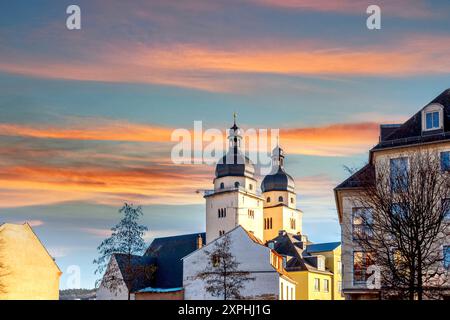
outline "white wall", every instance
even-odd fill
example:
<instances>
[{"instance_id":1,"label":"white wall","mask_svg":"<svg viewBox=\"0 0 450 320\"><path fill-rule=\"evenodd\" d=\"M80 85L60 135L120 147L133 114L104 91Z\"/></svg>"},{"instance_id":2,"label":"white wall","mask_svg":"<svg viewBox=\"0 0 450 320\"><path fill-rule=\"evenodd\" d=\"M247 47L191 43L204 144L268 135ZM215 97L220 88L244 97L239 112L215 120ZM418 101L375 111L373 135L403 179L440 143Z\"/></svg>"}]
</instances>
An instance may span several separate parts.
<instances>
[{"instance_id":1,"label":"white wall","mask_svg":"<svg viewBox=\"0 0 450 320\"><path fill-rule=\"evenodd\" d=\"M111 291L110 289L105 287L102 280L102 282L97 290L96 297L97 300L128 300L128 290L124 281L115 291ZM117 277L122 278L118 268L117 263L114 256L109 263L107 273L109 269L117 271ZM130 299L133 300L135 299L134 294L131 294Z\"/></svg>"},{"instance_id":2,"label":"white wall","mask_svg":"<svg viewBox=\"0 0 450 320\"><path fill-rule=\"evenodd\" d=\"M238 227L229 233L231 238L231 249L237 261L241 263L239 267L240 270L250 272L250 276L256 280L245 282L245 288L240 293L247 299L260 299L270 297L273 299L278 299L279 285L279 275L270 263L270 249L254 242L242 228ZM215 241L201 249L194 252L183 259L183 284L185 291L185 300L192 300L196 299L207 300L221 299L211 296L205 289L206 285L203 280L197 279L197 275L205 270L207 266L209 257L205 253L206 250L213 250Z\"/></svg>"}]
</instances>

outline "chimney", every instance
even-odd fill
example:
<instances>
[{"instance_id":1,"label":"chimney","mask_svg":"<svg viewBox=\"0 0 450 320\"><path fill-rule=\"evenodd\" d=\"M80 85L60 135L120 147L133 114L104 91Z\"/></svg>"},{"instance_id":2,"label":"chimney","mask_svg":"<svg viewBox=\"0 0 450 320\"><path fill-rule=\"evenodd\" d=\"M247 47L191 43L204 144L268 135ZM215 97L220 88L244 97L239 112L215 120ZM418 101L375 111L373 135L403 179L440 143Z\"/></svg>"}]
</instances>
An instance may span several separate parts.
<instances>
[{"instance_id":1,"label":"chimney","mask_svg":"<svg viewBox=\"0 0 450 320\"><path fill-rule=\"evenodd\" d=\"M197 238L197 249L199 249L203 247L203 239L200 233Z\"/></svg>"}]
</instances>

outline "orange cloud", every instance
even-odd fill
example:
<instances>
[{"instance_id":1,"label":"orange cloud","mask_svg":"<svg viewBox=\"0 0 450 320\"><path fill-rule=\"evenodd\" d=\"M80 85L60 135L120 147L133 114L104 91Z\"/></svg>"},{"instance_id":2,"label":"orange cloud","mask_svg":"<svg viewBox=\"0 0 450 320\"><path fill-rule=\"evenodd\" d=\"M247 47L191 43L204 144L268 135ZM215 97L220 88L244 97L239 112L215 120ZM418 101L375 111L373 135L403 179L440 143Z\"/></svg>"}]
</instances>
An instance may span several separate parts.
<instances>
[{"instance_id":1,"label":"orange cloud","mask_svg":"<svg viewBox=\"0 0 450 320\"><path fill-rule=\"evenodd\" d=\"M84 201L93 203L119 205L125 201L130 201L141 204L201 204L204 200L195 190L211 188L212 183L214 167L203 165L175 165L169 160L170 148L168 144L156 154L150 152L147 159L143 145L129 148L125 142L118 146L113 144L106 149L96 144L94 149L82 149L88 146L60 150L47 138L72 139L89 139L115 141L144 141L153 139L146 136L153 131L152 126L126 124L129 131L119 130L124 136L118 135L115 121L109 127L106 120L102 120L103 125L98 133L92 127L79 128L75 131L69 127L40 127L11 124L0 128L0 134L13 134L19 136L47 139L43 141L35 140L29 144L14 143L13 147L7 144L0 149L0 207L11 207L50 204L71 201ZM345 156L365 152L377 142L379 128L377 123L351 123L347 124L332 124L319 127L289 128L281 129L281 143L288 154L301 154L321 156ZM162 133L158 142L164 142L168 135ZM312 192L310 187L306 192Z\"/></svg>"},{"instance_id":2,"label":"orange cloud","mask_svg":"<svg viewBox=\"0 0 450 320\"><path fill-rule=\"evenodd\" d=\"M87 201L102 204L119 204L125 201L134 201L141 204L186 204L199 203L203 200L195 191L210 186L212 182L211 178L212 174L209 169L185 165L179 166L172 165L169 169L156 167L150 168L121 168L115 169L99 167L85 167L17 166L0 168L0 182L2 186L0 193L0 207L7 207L57 203L67 201Z\"/></svg>"},{"instance_id":3,"label":"orange cloud","mask_svg":"<svg viewBox=\"0 0 450 320\"><path fill-rule=\"evenodd\" d=\"M61 126L39 125L7 124L0 124L0 135L52 139L108 141L139 142L155 142L176 143L171 141L172 128L149 125L103 120L94 121L90 120L84 121L80 124ZM357 122L355 123L331 124L318 127L290 128L281 129L280 137L285 148L292 154L300 154L330 156L354 154L366 151L369 147L377 142L379 131L379 124L375 122ZM100 159L113 159L117 161L125 161L137 160L141 158L120 154L109 154L105 155L99 153L91 156ZM18 152L17 148L10 149L4 148L2 152L11 155ZM39 151L30 150L30 155L39 156Z\"/></svg>"},{"instance_id":4,"label":"orange cloud","mask_svg":"<svg viewBox=\"0 0 450 320\"><path fill-rule=\"evenodd\" d=\"M11 124L5 123L0 125L0 135L9 136L17 136L39 138L76 140L123 141L154 142L166 142L170 140L172 129L157 126L143 125L118 121L109 120L109 121L98 119L84 119L82 124L72 124L70 128L59 126L38 125L28 126L30 125Z\"/></svg>"},{"instance_id":5,"label":"orange cloud","mask_svg":"<svg viewBox=\"0 0 450 320\"><path fill-rule=\"evenodd\" d=\"M12 56L9 62L0 63L0 71L37 77L76 80L158 84L192 88L211 91L238 91L250 86L236 73L243 74L310 75L369 76L381 76L398 77L428 74L450 74L450 46L442 45L450 42L450 38L445 36L414 35L403 39L396 39L396 43L356 47L315 41L294 42L273 44L256 43L252 46L237 44L233 47L223 48L177 44L169 46L148 46L141 44L117 44L114 48L107 46L89 54L90 60L82 62L60 61L37 61L32 58L17 61ZM128 48L124 50L116 48Z\"/></svg>"},{"instance_id":6,"label":"orange cloud","mask_svg":"<svg viewBox=\"0 0 450 320\"><path fill-rule=\"evenodd\" d=\"M283 145L288 153L299 154L329 156L346 156L366 152L369 148L377 143L379 134L379 123L367 123L333 124L328 126L280 130L280 135L281 141Z\"/></svg>"}]
</instances>

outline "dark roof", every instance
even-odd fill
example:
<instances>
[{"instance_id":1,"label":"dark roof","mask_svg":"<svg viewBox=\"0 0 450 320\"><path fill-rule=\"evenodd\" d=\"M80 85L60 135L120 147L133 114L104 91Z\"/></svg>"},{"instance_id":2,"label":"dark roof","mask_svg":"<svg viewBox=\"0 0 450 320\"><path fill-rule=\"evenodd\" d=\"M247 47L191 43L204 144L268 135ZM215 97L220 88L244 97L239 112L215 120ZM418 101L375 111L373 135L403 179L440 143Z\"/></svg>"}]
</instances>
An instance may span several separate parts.
<instances>
[{"instance_id":1,"label":"dark roof","mask_svg":"<svg viewBox=\"0 0 450 320\"><path fill-rule=\"evenodd\" d=\"M295 186L294 179L290 175L285 172L283 167L279 165L277 172L273 174L265 176L261 184L261 188L262 192L277 191L286 191L295 192Z\"/></svg>"},{"instance_id":2,"label":"dark roof","mask_svg":"<svg viewBox=\"0 0 450 320\"><path fill-rule=\"evenodd\" d=\"M366 184L370 181L373 181L373 178L375 173L374 166L371 164L366 164L365 166L353 174L343 182L336 187L335 190L338 189L356 188L361 187Z\"/></svg>"},{"instance_id":3,"label":"dark roof","mask_svg":"<svg viewBox=\"0 0 450 320\"><path fill-rule=\"evenodd\" d=\"M307 247L313 244L303 243L301 240L301 236L287 233L282 233L268 243L273 243L273 250L279 254L287 257L286 262L286 271L312 271L326 273L330 272L327 270L321 270L317 269L317 262L315 257L311 256L309 252L303 248ZM322 244L317 244L318 247ZM311 251L314 252L319 252L317 251Z\"/></svg>"},{"instance_id":4,"label":"dark roof","mask_svg":"<svg viewBox=\"0 0 450 320\"><path fill-rule=\"evenodd\" d=\"M341 243L339 242L330 242L332 243L327 243L313 244L307 245L306 250L306 251L310 253L317 252L323 252L335 250L336 248L340 246Z\"/></svg>"},{"instance_id":5,"label":"dark roof","mask_svg":"<svg viewBox=\"0 0 450 320\"><path fill-rule=\"evenodd\" d=\"M253 178L255 170L253 165L248 157L244 156L236 146L230 148L226 155L223 156L221 160L217 163L216 168L215 174L216 178L219 178L229 176L244 176L248 177Z\"/></svg>"},{"instance_id":6,"label":"dark roof","mask_svg":"<svg viewBox=\"0 0 450 320\"><path fill-rule=\"evenodd\" d=\"M177 288L183 286L183 263L181 259L197 249L197 242L199 234L202 238L204 244L206 241L206 233L194 233L196 234L191 234L169 237L157 238L151 243L144 256L153 259L157 267L156 275L151 287L155 288ZM150 287L149 285L145 287Z\"/></svg>"},{"instance_id":7,"label":"dark roof","mask_svg":"<svg viewBox=\"0 0 450 320\"><path fill-rule=\"evenodd\" d=\"M285 172L284 167L284 151L280 146L276 146L272 152L272 157L274 160L274 164L273 170L270 174L265 176L261 184L261 188L262 192L277 191L286 191L295 192L295 184L294 180L290 175Z\"/></svg>"},{"instance_id":8,"label":"dark roof","mask_svg":"<svg viewBox=\"0 0 450 320\"><path fill-rule=\"evenodd\" d=\"M114 254L115 259L118 265L120 271L123 277L128 277L126 276L130 271L130 267L133 269L137 267L141 267L148 266L154 264L154 260L150 257L133 255L132 254L130 264L129 261L129 256L125 254ZM126 283L130 292L134 292L143 288L150 286L152 280L142 272L138 272L135 278L132 283Z\"/></svg>"},{"instance_id":9,"label":"dark roof","mask_svg":"<svg viewBox=\"0 0 450 320\"><path fill-rule=\"evenodd\" d=\"M385 141L387 137L388 137L396 130L401 127L402 124L381 124L380 127L380 139L381 141Z\"/></svg>"},{"instance_id":10,"label":"dark roof","mask_svg":"<svg viewBox=\"0 0 450 320\"><path fill-rule=\"evenodd\" d=\"M427 105L434 104L434 103L441 104L444 108L444 126L443 130L438 130L434 132L424 134L422 131L422 119L421 112L423 108L412 117L395 130L392 131L389 135L385 136L379 144L375 146L372 150L415 144L420 143L433 142L443 140L450 140L450 89L447 89Z\"/></svg>"}]
</instances>

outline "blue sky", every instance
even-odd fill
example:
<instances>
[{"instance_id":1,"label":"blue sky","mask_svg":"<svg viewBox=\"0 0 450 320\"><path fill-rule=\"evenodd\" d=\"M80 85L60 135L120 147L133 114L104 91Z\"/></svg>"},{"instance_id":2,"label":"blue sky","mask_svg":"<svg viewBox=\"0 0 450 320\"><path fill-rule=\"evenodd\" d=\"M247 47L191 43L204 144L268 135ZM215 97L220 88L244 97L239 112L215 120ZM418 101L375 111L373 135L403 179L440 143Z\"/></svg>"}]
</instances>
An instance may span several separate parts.
<instances>
[{"instance_id":1,"label":"blue sky","mask_svg":"<svg viewBox=\"0 0 450 320\"><path fill-rule=\"evenodd\" d=\"M359 167L366 161L369 148L378 142L378 124L404 121L450 85L450 4L446 1L424 1L418 0L378 1L382 14L382 30L370 31L366 27L368 1L257 0L113 1L76 1L82 12L82 30L66 30L66 7L74 1L18 1L0 3L0 221L13 222L30 221L64 273L71 264L81 266L82 287L93 287L95 279L92 262L96 255L96 248L119 217L117 212L124 200L144 205L144 221L150 230L146 238L204 231L204 201L194 190L211 188L214 167L202 165L174 165L170 160L170 132L177 128L192 129L194 120L202 120L204 127L224 130L230 126L233 112L238 112L238 123L245 128L281 128L281 142L287 153L286 169L296 179L299 206L304 212L304 231L315 242L338 241L340 236L332 188L347 176L344 166ZM67 275L63 274L60 288L66 288Z\"/></svg>"}]
</instances>

